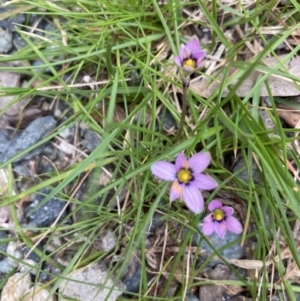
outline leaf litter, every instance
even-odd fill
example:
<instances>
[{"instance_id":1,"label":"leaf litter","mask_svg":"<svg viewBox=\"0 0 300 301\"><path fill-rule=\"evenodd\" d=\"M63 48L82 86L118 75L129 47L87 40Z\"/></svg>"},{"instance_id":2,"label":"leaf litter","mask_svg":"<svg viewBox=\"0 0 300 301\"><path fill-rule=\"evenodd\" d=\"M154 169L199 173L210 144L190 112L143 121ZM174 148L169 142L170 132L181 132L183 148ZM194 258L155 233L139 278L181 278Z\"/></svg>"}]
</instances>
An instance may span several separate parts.
<instances>
[{"instance_id":1,"label":"leaf litter","mask_svg":"<svg viewBox=\"0 0 300 301\"><path fill-rule=\"evenodd\" d=\"M271 93L272 97L279 96L296 96L300 95L300 83L296 82L300 79L300 56L293 57L284 64L284 68L281 68L282 61L286 61L287 55L280 55L277 57L272 57L264 58L256 67L256 69L262 69L260 66L268 68L264 68L265 71L252 71L236 90L235 93L240 97L244 97L248 96L255 86L258 78L263 75L267 74L266 82L268 83L268 87L265 83L262 83L259 95L262 97L267 97ZM195 93L203 97L208 98L216 92L221 93L219 90L225 77L221 74L215 79L213 81L207 77L191 81L190 89ZM233 88L237 81L238 80L231 80L240 69L231 69L226 80ZM282 74L288 74L289 78L285 75L278 74L274 75L274 69L277 70L282 71ZM230 92L226 87L222 92L223 98ZM267 91L269 86L270 92Z\"/></svg>"}]
</instances>

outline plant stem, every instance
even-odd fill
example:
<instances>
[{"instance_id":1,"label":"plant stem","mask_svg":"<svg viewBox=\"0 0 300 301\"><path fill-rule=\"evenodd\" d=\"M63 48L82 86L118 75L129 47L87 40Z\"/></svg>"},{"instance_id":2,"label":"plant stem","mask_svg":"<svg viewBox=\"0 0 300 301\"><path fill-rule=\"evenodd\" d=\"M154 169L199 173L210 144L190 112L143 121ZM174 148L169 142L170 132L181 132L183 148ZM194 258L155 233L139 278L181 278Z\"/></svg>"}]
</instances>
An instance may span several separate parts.
<instances>
[{"instance_id":1,"label":"plant stem","mask_svg":"<svg viewBox=\"0 0 300 301\"><path fill-rule=\"evenodd\" d=\"M187 110L188 98L187 96L190 79L190 77L188 77L182 80L182 82L183 89L182 92L183 92L182 99L182 110L181 117L177 133L174 139L174 142L178 141L179 138L183 129L186 113Z\"/></svg>"}]
</instances>

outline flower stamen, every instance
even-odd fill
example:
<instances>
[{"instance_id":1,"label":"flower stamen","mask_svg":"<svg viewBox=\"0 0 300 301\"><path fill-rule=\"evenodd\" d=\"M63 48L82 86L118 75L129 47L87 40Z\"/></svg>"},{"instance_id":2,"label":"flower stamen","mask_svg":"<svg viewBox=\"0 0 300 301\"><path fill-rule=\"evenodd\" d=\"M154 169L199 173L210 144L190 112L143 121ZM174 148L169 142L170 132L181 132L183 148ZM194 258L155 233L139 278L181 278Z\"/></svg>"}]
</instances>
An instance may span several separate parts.
<instances>
[{"instance_id":1,"label":"flower stamen","mask_svg":"<svg viewBox=\"0 0 300 301\"><path fill-rule=\"evenodd\" d=\"M217 210L214 210L213 215L213 219L216 221L222 221L224 219L225 215L223 211L219 209L215 209Z\"/></svg>"},{"instance_id":2,"label":"flower stamen","mask_svg":"<svg viewBox=\"0 0 300 301\"><path fill-rule=\"evenodd\" d=\"M180 183L188 184L192 179L192 175L190 170L188 169L180 169L177 174L177 178Z\"/></svg>"},{"instance_id":3,"label":"flower stamen","mask_svg":"<svg viewBox=\"0 0 300 301\"><path fill-rule=\"evenodd\" d=\"M189 59L185 59L182 63L182 67L184 68L186 67L192 69L190 70L194 70L196 67L196 61L191 58L187 58Z\"/></svg>"}]
</instances>

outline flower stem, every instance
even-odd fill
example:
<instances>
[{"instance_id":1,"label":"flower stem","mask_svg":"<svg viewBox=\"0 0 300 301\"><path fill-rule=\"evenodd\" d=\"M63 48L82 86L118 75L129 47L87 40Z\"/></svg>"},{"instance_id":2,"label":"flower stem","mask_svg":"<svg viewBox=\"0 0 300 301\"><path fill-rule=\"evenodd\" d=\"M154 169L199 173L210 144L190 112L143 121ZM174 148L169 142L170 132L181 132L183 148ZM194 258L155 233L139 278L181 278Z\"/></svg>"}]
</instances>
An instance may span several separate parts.
<instances>
[{"instance_id":1,"label":"flower stem","mask_svg":"<svg viewBox=\"0 0 300 301\"><path fill-rule=\"evenodd\" d=\"M182 82L183 89L182 92L183 93L182 98L182 110L181 117L177 133L174 139L174 142L178 141L179 138L183 129L186 113L187 110L188 98L187 96L190 79L188 76L187 78L183 79Z\"/></svg>"}]
</instances>

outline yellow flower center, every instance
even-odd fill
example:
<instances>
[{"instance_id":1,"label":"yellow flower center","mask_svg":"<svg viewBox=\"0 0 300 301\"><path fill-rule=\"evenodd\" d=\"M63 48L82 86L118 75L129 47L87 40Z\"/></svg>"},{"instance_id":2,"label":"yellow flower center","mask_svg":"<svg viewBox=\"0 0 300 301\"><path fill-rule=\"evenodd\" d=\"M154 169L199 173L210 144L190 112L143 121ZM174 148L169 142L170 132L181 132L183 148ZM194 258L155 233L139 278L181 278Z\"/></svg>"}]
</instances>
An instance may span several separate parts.
<instances>
[{"instance_id":1,"label":"yellow flower center","mask_svg":"<svg viewBox=\"0 0 300 301\"><path fill-rule=\"evenodd\" d=\"M177 178L179 182L187 184L192 179L192 175L189 169L181 169L177 174Z\"/></svg>"},{"instance_id":2,"label":"yellow flower center","mask_svg":"<svg viewBox=\"0 0 300 301\"><path fill-rule=\"evenodd\" d=\"M191 69L195 69L196 65L196 61L192 59L185 59L182 64L183 69L185 67L187 67Z\"/></svg>"},{"instance_id":3,"label":"yellow flower center","mask_svg":"<svg viewBox=\"0 0 300 301\"><path fill-rule=\"evenodd\" d=\"M223 211L219 209L215 209L217 210L214 210L213 215L214 220L218 221L222 221L224 219L225 215Z\"/></svg>"}]
</instances>

